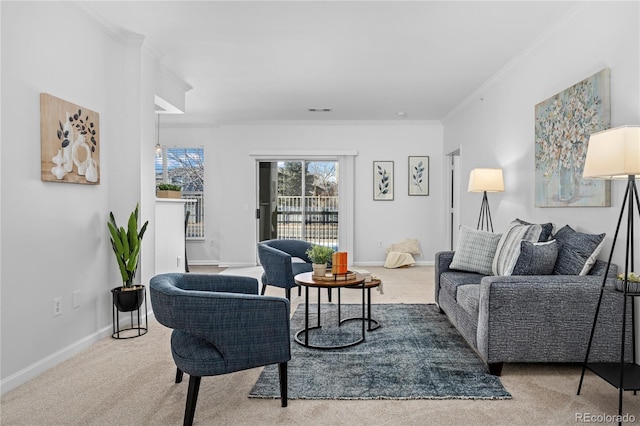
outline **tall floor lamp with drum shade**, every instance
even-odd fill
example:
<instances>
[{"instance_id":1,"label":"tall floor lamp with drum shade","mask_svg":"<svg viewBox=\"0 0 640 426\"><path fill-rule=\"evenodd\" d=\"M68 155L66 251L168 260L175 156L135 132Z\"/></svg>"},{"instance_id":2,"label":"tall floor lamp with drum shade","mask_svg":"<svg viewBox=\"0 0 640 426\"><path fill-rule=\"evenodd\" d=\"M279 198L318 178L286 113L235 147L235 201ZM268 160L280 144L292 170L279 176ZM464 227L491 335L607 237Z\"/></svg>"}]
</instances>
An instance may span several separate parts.
<instances>
[{"instance_id":1,"label":"tall floor lamp with drum shade","mask_svg":"<svg viewBox=\"0 0 640 426\"><path fill-rule=\"evenodd\" d=\"M622 416L623 390L640 390L640 367L637 363L635 349L633 349L633 362L628 362L625 356L627 322L627 298L631 298L631 311L632 331L635 327L635 298L640 294L629 280L629 275L634 269L634 216L640 212L640 202L635 179L640 176L640 126L622 126L591 134L589 140L583 175L584 178L605 179L624 179L627 183L607 265L602 284L578 389L579 396L586 369L590 370L619 389L619 416ZM622 320L620 362L604 363L588 363L604 291L617 291L622 293ZM624 274L619 276L619 281L622 285L616 289L606 287L607 277L625 212L626 210L626 230Z\"/></svg>"},{"instance_id":2,"label":"tall floor lamp with drum shade","mask_svg":"<svg viewBox=\"0 0 640 426\"><path fill-rule=\"evenodd\" d=\"M471 170L469 179L468 192L483 192L483 197L477 227L480 230L484 230L485 224L488 231L493 232L493 228L490 210L487 196L487 192L504 192L503 170L499 168L476 168Z\"/></svg>"}]
</instances>

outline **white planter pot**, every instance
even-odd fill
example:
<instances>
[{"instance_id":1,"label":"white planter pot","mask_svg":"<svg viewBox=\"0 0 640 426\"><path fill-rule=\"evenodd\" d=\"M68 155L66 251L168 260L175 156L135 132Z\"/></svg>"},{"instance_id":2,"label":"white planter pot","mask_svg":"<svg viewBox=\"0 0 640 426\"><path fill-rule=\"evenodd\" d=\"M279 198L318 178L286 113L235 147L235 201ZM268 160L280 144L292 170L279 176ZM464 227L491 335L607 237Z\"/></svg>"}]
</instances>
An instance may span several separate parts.
<instances>
[{"instance_id":1,"label":"white planter pot","mask_svg":"<svg viewBox=\"0 0 640 426\"><path fill-rule=\"evenodd\" d=\"M312 264L313 270L313 275L318 276L324 276L326 273L327 268L327 264L325 263L323 264Z\"/></svg>"}]
</instances>

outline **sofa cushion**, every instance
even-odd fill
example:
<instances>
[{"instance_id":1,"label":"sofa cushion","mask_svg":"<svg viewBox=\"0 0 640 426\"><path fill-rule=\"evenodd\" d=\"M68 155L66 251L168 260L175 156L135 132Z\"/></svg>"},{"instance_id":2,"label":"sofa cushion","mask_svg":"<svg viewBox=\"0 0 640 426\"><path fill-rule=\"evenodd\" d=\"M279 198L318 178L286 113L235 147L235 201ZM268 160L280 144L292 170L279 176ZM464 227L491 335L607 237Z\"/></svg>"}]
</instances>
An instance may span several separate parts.
<instances>
[{"instance_id":1,"label":"sofa cushion","mask_svg":"<svg viewBox=\"0 0 640 426\"><path fill-rule=\"evenodd\" d=\"M501 234L497 234L485 231L477 230L461 225L458 244L449 268L459 270L478 273L488 275L492 274L492 263Z\"/></svg>"},{"instance_id":2,"label":"sofa cushion","mask_svg":"<svg viewBox=\"0 0 640 426\"><path fill-rule=\"evenodd\" d=\"M540 225L542 229L538 242L546 242L552 237L554 228L554 224L549 222L549 223L538 224ZM531 225L532 223L523 220L518 218L514 219L524 225Z\"/></svg>"},{"instance_id":3,"label":"sofa cushion","mask_svg":"<svg viewBox=\"0 0 640 426\"><path fill-rule=\"evenodd\" d=\"M440 290L447 293L455 300L457 300L457 291L458 287L471 284L479 284L485 275L475 273L451 271L441 273L440 282Z\"/></svg>"},{"instance_id":4,"label":"sofa cushion","mask_svg":"<svg viewBox=\"0 0 640 426\"><path fill-rule=\"evenodd\" d=\"M462 308L470 315L474 318L478 317L479 308L479 304L480 284L469 284L465 285L458 286L456 299L458 304Z\"/></svg>"},{"instance_id":5,"label":"sofa cushion","mask_svg":"<svg viewBox=\"0 0 640 426\"><path fill-rule=\"evenodd\" d=\"M595 262L596 258L602 247L606 233L598 234L588 234L575 231L568 224L556 232L554 236L558 244L558 254L553 273L560 275L587 275Z\"/></svg>"},{"instance_id":6,"label":"sofa cushion","mask_svg":"<svg viewBox=\"0 0 640 426\"><path fill-rule=\"evenodd\" d=\"M492 264L492 271L494 275L503 275L507 276L511 274L520 254L521 241L527 241L536 242L539 240L542 230L541 225L535 224L524 225L517 220L513 220L509 225L500 238Z\"/></svg>"},{"instance_id":7,"label":"sofa cushion","mask_svg":"<svg viewBox=\"0 0 640 426\"><path fill-rule=\"evenodd\" d=\"M521 244L520 254L516 263L513 269L512 275L547 275L552 274L558 253L556 239L550 241L534 243L527 241L522 241Z\"/></svg>"}]
</instances>

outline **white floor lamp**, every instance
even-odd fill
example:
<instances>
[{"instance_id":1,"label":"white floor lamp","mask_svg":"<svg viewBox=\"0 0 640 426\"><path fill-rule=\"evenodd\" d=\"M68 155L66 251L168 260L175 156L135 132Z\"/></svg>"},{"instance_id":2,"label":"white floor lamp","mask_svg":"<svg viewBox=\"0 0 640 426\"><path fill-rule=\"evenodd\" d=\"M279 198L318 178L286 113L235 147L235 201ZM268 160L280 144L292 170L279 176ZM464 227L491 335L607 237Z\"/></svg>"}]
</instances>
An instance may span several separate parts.
<instances>
[{"instance_id":1,"label":"white floor lamp","mask_svg":"<svg viewBox=\"0 0 640 426\"><path fill-rule=\"evenodd\" d=\"M493 228L490 210L487 196L487 192L504 192L504 185L502 169L496 168L476 168L471 170L469 179L468 192L483 192L483 197L477 227L480 230L484 230L485 224L488 231L493 232Z\"/></svg>"}]
</instances>

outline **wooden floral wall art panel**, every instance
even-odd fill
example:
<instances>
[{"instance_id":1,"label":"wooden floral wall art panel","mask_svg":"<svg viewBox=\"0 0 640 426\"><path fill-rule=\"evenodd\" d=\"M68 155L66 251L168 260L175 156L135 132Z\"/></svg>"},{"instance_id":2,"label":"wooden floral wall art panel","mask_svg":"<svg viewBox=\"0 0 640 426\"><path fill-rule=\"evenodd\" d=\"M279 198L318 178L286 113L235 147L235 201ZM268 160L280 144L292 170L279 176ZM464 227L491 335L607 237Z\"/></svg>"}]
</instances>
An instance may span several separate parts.
<instances>
[{"instance_id":1,"label":"wooden floral wall art panel","mask_svg":"<svg viewBox=\"0 0 640 426\"><path fill-rule=\"evenodd\" d=\"M610 206L610 182L582 178L588 143L590 134L610 127L610 82L609 69L605 69L542 102L535 107L535 207L555 207Z\"/></svg>"},{"instance_id":2,"label":"wooden floral wall art panel","mask_svg":"<svg viewBox=\"0 0 640 426\"><path fill-rule=\"evenodd\" d=\"M41 119L41 181L88 184L100 184L100 159L99 114L84 107L76 105L45 93L40 93Z\"/></svg>"}]
</instances>

